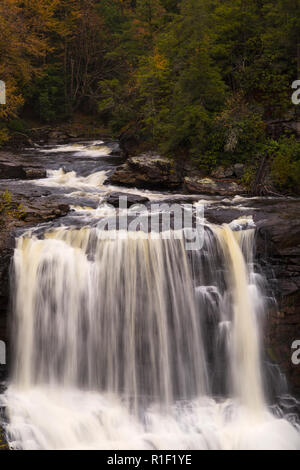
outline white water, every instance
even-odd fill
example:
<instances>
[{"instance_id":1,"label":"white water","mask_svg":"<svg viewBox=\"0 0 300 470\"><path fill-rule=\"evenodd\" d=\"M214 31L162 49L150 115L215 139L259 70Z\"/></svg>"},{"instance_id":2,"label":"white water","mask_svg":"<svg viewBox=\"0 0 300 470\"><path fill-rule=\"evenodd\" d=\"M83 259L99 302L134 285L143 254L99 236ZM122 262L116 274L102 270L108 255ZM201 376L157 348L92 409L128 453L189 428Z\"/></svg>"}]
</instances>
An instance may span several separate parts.
<instances>
[{"instance_id":1,"label":"white water","mask_svg":"<svg viewBox=\"0 0 300 470\"><path fill-rule=\"evenodd\" d=\"M123 232L113 240L108 240L96 229L85 228L78 230L62 228L46 233L42 239L26 236L19 239L15 255L15 321L16 343L14 376L3 400L9 412L8 437L12 448L39 449L300 449L300 431L283 419L277 419L268 411L262 380L261 357L259 331L263 313L262 293L252 270L253 229L234 233L229 226L211 228L207 233L203 251L186 253L183 240L173 238L169 240L145 238L136 233ZM216 392L224 398L213 399Z\"/></svg>"},{"instance_id":2,"label":"white water","mask_svg":"<svg viewBox=\"0 0 300 470\"><path fill-rule=\"evenodd\" d=\"M111 149L105 145L103 141L93 141L89 145L83 144L79 144L75 143L71 145L70 144L58 145L52 148L45 148L37 149L39 152L47 154L52 153L72 153L76 157L80 157L97 158L109 155L111 151Z\"/></svg>"},{"instance_id":3,"label":"white water","mask_svg":"<svg viewBox=\"0 0 300 470\"><path fill-rule=\"evenodd\" d=\"M81 176L77 176L76 171L66 172L62 169L57 170L48 170L48 178L44 180L38 180L39 185L63 187L69 187L81 189L89 189L98 188L102 187L104 182L107 177L106 171L101 171L97 172L85 177Z\"/></svg>"}]
</instances>

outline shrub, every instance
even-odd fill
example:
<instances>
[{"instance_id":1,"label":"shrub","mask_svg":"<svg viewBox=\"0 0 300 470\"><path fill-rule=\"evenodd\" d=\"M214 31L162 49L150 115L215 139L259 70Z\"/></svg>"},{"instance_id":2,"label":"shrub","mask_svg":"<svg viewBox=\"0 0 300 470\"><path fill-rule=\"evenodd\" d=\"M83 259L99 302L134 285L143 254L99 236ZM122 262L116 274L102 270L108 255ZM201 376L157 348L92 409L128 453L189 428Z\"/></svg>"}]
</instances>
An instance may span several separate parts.
<instances>
[{"instance_id":1,"label":"shrub","mask_svg":"<svg viewBox=\"0 0 300 470\"><path fill-rule=\"evenodd\" d=\"M25 213L21 204L18 205L13 202L12 198L12 194L7 190L4 191L4 192L0 194L0 224L1 222L1 218L5 216L5 215L14 218L21 219Z\"/></svg>"},{"instance_id":2,"label":"shrub","mask_svg":"<svg viewBox=\"0 0 300 470\"><path fill-rule=\"evenodd\" d=\"M271 160L271 174L275 185L281 190L285 190L289 192L300 194L300 142L297 141L294 136L283 136L277 143L277 147L275 150Z\"/></svg>"}]
</instances>

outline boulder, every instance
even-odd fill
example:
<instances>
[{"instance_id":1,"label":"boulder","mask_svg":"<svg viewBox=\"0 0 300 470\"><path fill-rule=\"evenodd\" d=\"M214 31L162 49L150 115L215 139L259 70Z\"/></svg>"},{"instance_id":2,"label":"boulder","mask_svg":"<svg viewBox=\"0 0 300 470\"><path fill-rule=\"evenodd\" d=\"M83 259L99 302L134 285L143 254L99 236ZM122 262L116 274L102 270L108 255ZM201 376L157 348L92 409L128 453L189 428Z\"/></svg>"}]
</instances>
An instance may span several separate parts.
<instances>
[{"instance_id":1,"label":"boulder","mask_svg":"<svg viewBox=\"0 0 300 470\"><path fill-rule=\"evenodd\" d=\"M52 202L46 200L41 203L23 203L22 207L24 214L21 219L28 223L32 223L34 224L43 222L47 222L63 216L67 215L70 209L67 204L56 204Z\"/></svg>"},{"instance_id":2,"label":"boulder","mask_svg":"<svg viewBox=\"0 0 300 470\"><path fill-rule=\"evenodd\" d=\"M44 168L36 167L28 167L24 165L16 164L8 162L0 162L0 179L32 179L30 180L44 178L46 177L46 171Z\"/></svg>"},{"instance_id":3,"label":"boulder","mask_svg":"<svg viewBox=\"0 0 300 470\"><path fill-rule=\"evenodd\" d=\"M184 188L187 192L194 193L214 195L232 196L245 193L245 189L240 185L235 182L229 181L221 181L210 178L202 178L190 176L186 176L184 179Z\"/></svg>"},{"instance_id":4,"label":"boulder","mask_svg":"<svg viewBox=\"0 0 300 470\"><path fill-rule=\"evenodd\" d=\"M105 197L105 202L114 206L115 207L119 207L119 202L121 197L126 199L126 207L128 208L136 204L145 204L150 201L147 197L129 193L117 192L113 192L109 194Z\"/></svg>"},{"instance_id":5,"label":"boulder","mask_svg":"<svg viewBox=\"0 0 300 470\"><path fill-rule=\"evenodd\" d=\"M106 180L106 184L121 185L140 188L159 189L172 189L179 188L181 184L181 179L173 161L152 152L148 152L137 156L131 157L122 165Z\"/></svg>"},{"instance_id":6,"label":"boulder","mask_svg":"<svg viewBox=\"0 0 300 470\"><path fill-rule=\"evenodd\" d=\"M24 171L23 166L19 165L15 165L11 163L4 163L0 162L0 179L20 179L24 178Z\"/></svg>"},{"instance_id":7,"label":"boulder","mask_svg":"<svg viewBox=\"0 0 300 470\"><path fill-rule=\"evenodd\" d=\"M47 172L44 168L32 167L26 168L25 166L24 170L25 174L25 178L31 180L35 179L39 179L46 178L47 176Z\"/></svg>"}]
</instances>

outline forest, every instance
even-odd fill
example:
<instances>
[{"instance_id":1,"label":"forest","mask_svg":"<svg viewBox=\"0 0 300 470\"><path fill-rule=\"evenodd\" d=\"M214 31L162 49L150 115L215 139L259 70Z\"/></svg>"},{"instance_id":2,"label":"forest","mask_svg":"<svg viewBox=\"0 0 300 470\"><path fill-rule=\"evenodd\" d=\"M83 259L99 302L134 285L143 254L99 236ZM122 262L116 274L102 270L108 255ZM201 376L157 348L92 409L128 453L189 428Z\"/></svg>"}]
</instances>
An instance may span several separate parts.
<instances>
[{"instance_id":1,"label":"forest","mask_svg":"<svg viewBox=\"0 0 300 470\"><path fill-rule=\"evenodd\" d=\"M225 167L238 162L248 165L243 184L251 185L263 160L268 160L273 184L285 194L300 193L300 144L291 127L284 124L297 120L300 107L292 103L292 83L299 78L300 46L300 0L77 0L0 0L0 79L6 83L7 106L0 106L0 145L7 143L18 132L28 134L32 125L57 125L71 121L76 116L89 116L116 137L126 134L134 137L137 149L154 149L179 161L189 161L206 174L221 165Z\"/></svg>"}]
</instances>

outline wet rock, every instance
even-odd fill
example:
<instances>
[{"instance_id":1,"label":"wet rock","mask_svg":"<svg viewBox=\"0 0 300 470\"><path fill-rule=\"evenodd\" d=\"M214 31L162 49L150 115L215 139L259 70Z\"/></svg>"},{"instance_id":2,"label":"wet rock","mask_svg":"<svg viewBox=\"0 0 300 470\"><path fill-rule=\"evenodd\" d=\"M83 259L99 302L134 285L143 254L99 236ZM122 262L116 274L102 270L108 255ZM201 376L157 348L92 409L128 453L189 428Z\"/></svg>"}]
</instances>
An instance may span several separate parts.
<instances>
[{"instance_id":1,"label":"wet rock","mask_svg":"<svg viewBox=\"0 0 300 470\"><path fill-rule=\"evenodd\" d=\"M180 177L173 161L152 152L148 152L130 158L122 165L107 179L106 184L122 185L139 188L160 189L174 189L180 187L181 183Z\"/></svg>"},{"instance_id":2,"label":"wet rock","mask_svg":"<svg viewBox=\"0 0 300 470\"><path fill-rule=\"evenodd\" d=\"M146 152L139 155L128 158L125 163L118 167L113 174L108 177L105 184L120 185L145 189L174 190L182 190L189 193L208 195L221 195L232 196L240 194L245 194L245 188L236 182L228 179L235 176L235 171L233 167L226 168L222 167L218 167L212 174L211 178L204 177L200 170L190 163L185 161L177 162L152 152ZM241 168L238 166L236 172L241 172Z\"/></svg>"},{"instance_id":3,"label":"wet rock","mask_svg":"<svg viewBox=\"0 0 300 470\"><path fill-rule=\"evenodd\" d=\"M14 163L6 162L0 162L0 179L32 179L30 180L44 178L46 177L46 170L42 168L38 167L34 167L22 165Z\"/></svg>"},{"instance_id":4,"label":"wet rock","mask_svg":"<svg viewBox=\"0 0 300 470\"><path fill-rule=\"evenodd\" d=\"M8 163L1 163L0 161L0 179L20 179L24 178L24 170L22 166L20 165L16 165Z\"/></svg>"},{"instance_id":5,"label":"wet rock","mask_svg":"<svg viewBox=\"0 0 300 470\"><path fill-rule=\"evenodd\" d=\"M126 202L127 209L133 205L138 204L145 204L149 202L149 198L142 196L141 196L134 194L118 192L112 192L105 198L105 202L114 206L115 207L119 207L120 202L120 198L122 198L123 202L122 208Z\"/></svg>"},{"instance_id":6,"label":"wet rock","mask_svg":"<svg viewBox=\"0 0 300 470\"><path fill-rule=\"evenodd\" d=\"M282 199L260 206L254 216L257 226L256 245L258 259L266 274L277 300L277 307L269 311L266 323L266 338L267 344L272 351L282 371L286 374L293 393L300 397L300 366L292 364L291 356L293 351L291 347L294 340L300 340L300 217L300 200L288 200Z\"/></svg>"},{"instance_id":7,"label":"wet rock","mask_svg":"<svg viewBox=\"0 0 300 470\"><path fill-rule=\"evenodd\" d=\"M42 204L32 204L28 203L26 204L22 204L22 209L24 210L24 214L21 219L28 223L32 223L32 224L50 221L56 219L56 218L65 216L69 211L69 206L64 204L58 204L58 205L46 202Z\"/></svg>"},{"instance_id":8,"label":"wet rock","mask_svg":"<svg viewBox=\"0 0 300 470\"><path fill-rule=\"evenodd\" d=\"M245 189L240 185L235 182L229 181L223 181L215 180L211 178L203 178L186 176L184 179L184 189L189 192L192 193L219 195L232 196L245 193Z\"/></svg>"},{"instance_id":9,"label":"wet rock","mask_svg":"<svg viewBox=\"0 0 300 470\"><path fill-rule=\"evenodd\" d=\"M42 168L38 168L36 167L34 168L30 167L28 168L24 168L25 176L26 179L31 179L29 180L38 179L46 178L47 174L46 170Z\"/></svg>"}]
</instances>

